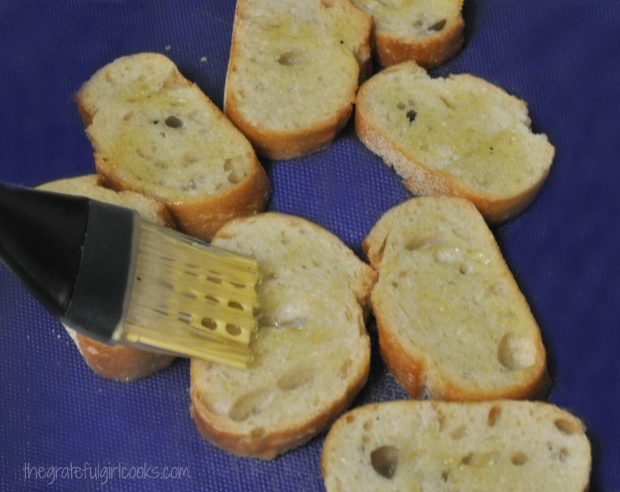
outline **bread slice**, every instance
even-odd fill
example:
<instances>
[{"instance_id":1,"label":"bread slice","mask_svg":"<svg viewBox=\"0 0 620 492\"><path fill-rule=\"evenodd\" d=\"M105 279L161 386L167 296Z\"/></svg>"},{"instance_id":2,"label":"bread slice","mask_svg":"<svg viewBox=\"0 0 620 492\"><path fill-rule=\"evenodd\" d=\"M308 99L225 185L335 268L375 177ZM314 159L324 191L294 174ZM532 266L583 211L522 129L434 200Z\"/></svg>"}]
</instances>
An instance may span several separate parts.
<instances>
[{"instance_id":1,"label":"bread slice","mask_svg":"<svg viewBox=\"0 0 620 492\"><path fill-rule=\"evenodd\" d=\"M411 60L428 69L441 64L460 50L463 43L464 20L461 13L463 0L418 0L414 1L392 0L352 0L355 5L372 16L375 25L373 41L375 46L377 61L385 67Z\"/></svg>"},{"instance_id":2,"label":"bread slice","mask_svg":"<svg viewBox=\"0 0 620 492\"><path fill-rule=\"evenodd\" d=\"M73 340L88 366L96 373L104 377L126 382L146 377L170 365L174 358L168 355L154 353L120 345L110 346L82 335L65 326L65 328ZM65 179L50 182L37 187L42 190L67 194L84 196L100 201L136 210L143 219L162 225L172 226L173 222L166 209L163 205L152 199L131 191L117 192L98 185L98 178L95 174Z\"/></svg>"},{"instance_id":3,"label":"bread slice","mask_svg":"<svg viewBox=\"0 0 620 492\"><path fill-rule=\"evenodd\" d=\"M142 53L119 58L101 69L78 91L77 102L87 128L87 133L94 147L97 172L115 189L137 191L160 201L166 205L180 230L194 236L209 239L223 223L233 218L254 214L264 206L269 190L268 180L249 142L196 86L185 79L170 60L163 55L152 53Z\"/></svg>"},{"instance_id":4,"label":"bread slice","mask_svg":"<svg viewBox=\"0 0 620 492\"><path fill-rule=\"evenodd\" d=\"M253 256L258 260L263 276L259 294L260 308L258 333L253 345L255 359L248 370L240 370L197 360L190 361L192 415L202 435L219 447L234 454L269 459L303 443L322 430L347 407L366 381L369 368L370 344L365 328L363 313L375 276L371 268L359 260L339 239L320 227L300 218L274 213L229 222L215 236L213 245Z\"/></svg>"},{"instance_id":5,"label":"bread slice","mask_svg":"<svg viewBox=\"0 0 620 492\"><path fill-rule=\"evenodd\" d=\"M431 79L424 70L411 61L391 67L381 72L363 84L358 95L356 110L356 130L359 137L368 148L379 156L400 175L409 190L417 194L445 194L466 197L476 205L488 221L496 223L515 215L531 202L548 173L554 156L554 148L543 134L532 134L526 104L486 81L468 74L452 75L448 78Z\"/></svg>"},{"instance_id":6,"label":"bread slice","mask_svg":"<svg viewBox=\"0 0 620 492\"><path fill-rule=\"evenodd\" d=\"M295 0L238 0L236 10L225 92L225 111L234 124L249 138L259 154L272 159L287 159L310 153L328 145L350 116L360 77L370 69L370 37L372 20L346 0L310 0L302 2Z\"/></svg>"},{"instance_id":7,"label":"bread slice","mask_svg":"<svg viewBox=\"0 0 620 492\"><path fill-rule=\"evenodd\" d=\"M378 273L379 279L371 294L371 302L378 326L381 355L395 377L411 396L451 400L483 400L541 396L547 385L546 356L539 329L526 301L504 261L492 234L474 206L464 199L449 197L423 197L410 200L390 210L377 222L362 245L371 263Z\"/></svg>"},{"instance_id":8,"label":"bread slice","mask_svg":"<svg viewBox=\"0 0 620 492\"><path fill-rule=\"evenodd\" d=\"M400 401L362 406L345 414L334 424L324 443L321 466L327 492L350 491L422 491L445 492L453 491L504 492L546 491L583 492L588 486L591 463L591 448L582 422L571 414L552 405L538 402L501 401L478 403L459 403L416 401Z\"/></svg>"}]
</instances>

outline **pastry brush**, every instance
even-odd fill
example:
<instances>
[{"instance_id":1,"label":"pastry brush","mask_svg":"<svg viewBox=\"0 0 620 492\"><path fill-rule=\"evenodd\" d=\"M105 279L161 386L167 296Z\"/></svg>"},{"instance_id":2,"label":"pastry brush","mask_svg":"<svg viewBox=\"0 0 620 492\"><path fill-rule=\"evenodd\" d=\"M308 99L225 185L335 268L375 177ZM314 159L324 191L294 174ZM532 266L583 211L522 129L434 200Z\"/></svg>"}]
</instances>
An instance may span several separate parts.
<instances>
[{"instance_id":1,"label":"pastry brush","mask_svg":"<svg viewBox=\"0 0 620 492\"><path fill-rule=\"evenodd\" d=\"M258 267L253 259L229 252L142 219L132 210L81 197L0 184L0 258L42 304L64 324L86 336L108 344L118 343L148 350L204 359L246 368L252 360L250 345L256 326Z\"/></svg>"}]
</instances>

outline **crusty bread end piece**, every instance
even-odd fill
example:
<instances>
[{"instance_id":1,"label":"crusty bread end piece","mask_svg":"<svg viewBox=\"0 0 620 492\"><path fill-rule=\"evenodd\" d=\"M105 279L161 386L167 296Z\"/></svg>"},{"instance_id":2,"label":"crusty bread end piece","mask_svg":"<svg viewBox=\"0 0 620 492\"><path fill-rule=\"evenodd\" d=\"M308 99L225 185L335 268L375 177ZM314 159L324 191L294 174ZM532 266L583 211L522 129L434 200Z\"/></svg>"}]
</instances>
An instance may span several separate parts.
<instances>
[{"instance_id":1,"label":"crusty bread end piece","mask_svg":"<svg viewBox=\"0 0 620 492\"><path fill-rule=\"evenodd\" d=\"M65 326L65 328L73 340L88 366L96 373L104 377L126 382L146 377L170 365L174 358L168 355L158 354L120 345L111 346L86 337ZM142 218L160 225L172 226L173 222L166 209L162 204L152 199L131 191L116 192L98 185L98 178L95 174L73 178L57 180L37 187L42 190L74 195L85 196L92 199L136 210Z\"/></svg>"},{"instance_id":2,"label":"crusty bread end piece","mask_svg":"<svg viewBox=\"0 0 620 492\"><path fill-rule=\"evenodd\" d=\"M379 279L372 292L371 303L377 321L381 355L395 377L411 396L451 400L487 400L491 399L541 397L547 388L546 355L538 326L525 299L503 259L495 240L482 217L473 205L464 199L451 197L423 197L412 199L388 211L375 225L362 245L371 263L378 273Z\"/></svg>"},{"instance_id":3,"label":"crusty bread end piece","mask_svg":"<svg viewBox=\"0 0 620 492\"><path fill-rule=\"evenodd\" d=\"M175 357L119 345L110 346L84 336L65 326L66 330L71 337L87 365L97 374L104 377L122 382L130 382L147 377L167 367L174 361Z\"/></svg>"},{"instance_id":4,"label":"crusty bread end piece","mask_svg":"<svg viewBox=\"0 0 620 492\"><path fill-rule=\"evenodd\" d=\"M378 61L382 66L389 66L411 60L426 68L431 68L441 64L460 50L463 44L464 21L461 12L464 0L352 0L355 5L373 17L375 54Z\"/></svg>"},{"instance_id":5,"label":"crusty bread end piece","mask_svg":"<svg viewBox=\"0 0 620 492\"><path fill-rule=\"evenodd\" d=\"M365 329L363 313L375 276L371 268L359 260L339 239L320 227L301 218L273 213L228 222L215 236L213 245L253 256L258 260L263 276L259 294L260 308L258 333L253 343L255 358L249 370L240 370L193 359L190 366L192 415L201 434L217 446L234 454L269 459L305 442L324 429L347 407L366 381L370 363L370 342Z\"/></svg>"},{"instance_id":6,"label":"crusty bread end piece","mask_svg":"<svg viewBox=\"0 0 620 492\"><path fill-rule=\"evenodd\" d=\"M287 159L300 156L320 149L328 145L350 116L360 76L368 72L370 64L370 38L372 19L346 0L312 0L301 2L294 0L239 0L237 3L225 92L225 111L234 124L249 138L259 154L272 159Z\"/></svg>"},{"instance_id":7,"label":"crusty bread end piece","mask_svg":"<svg viewBox=\"0 0 620 492\"><path fill-rule=\"evenodd\" d=\"M365 82L358 93L355 121L358 136L369 149L378 155L401 176L406 187L414 193L425 195L443 194L461 196L473 202L489 222L495 223L503 221L517 214L531 202L548 174L554 155L554 149L545 135L532 133L526 104L490 83L468 74L452 75L448 78L430 78L424 69L411 61L388 68Z\"/></svg>"},{"instance_id":8,"label":"crusty bread end piece","mask_svg":"<svg viewBox=\"0 0 620 492\"><path fill-rule=\"evenodd\" d=\"M170 59L157 53L141 53L119 58L98 71L82 86L77 95L78 106L87 127L87 133L94 147L97 171L111 188L137 191L165 203L180 231L202 238L209 238L229 219L253 214L262 209L269 194L268 179L249 142L228 120L225 116L198 88L183 77Z\"/></svg>"},{"instance_id":9,"label":"crusty bread end piece","mask_svg":"<svg viewBox=\"0 0 620 492\"><path fill-rule=\"evenodd\" d=\"M588 488L591 465L591 448L582 422L571 414L550 404L535 402L501 401L478 403L467 403L415 401L399 401L362 406L345 414L333 425L324 443L320 467L327 492L422 491L445 492L458 491L505 492L546 491L583 492Z\"/></svg>"}]
</instances>

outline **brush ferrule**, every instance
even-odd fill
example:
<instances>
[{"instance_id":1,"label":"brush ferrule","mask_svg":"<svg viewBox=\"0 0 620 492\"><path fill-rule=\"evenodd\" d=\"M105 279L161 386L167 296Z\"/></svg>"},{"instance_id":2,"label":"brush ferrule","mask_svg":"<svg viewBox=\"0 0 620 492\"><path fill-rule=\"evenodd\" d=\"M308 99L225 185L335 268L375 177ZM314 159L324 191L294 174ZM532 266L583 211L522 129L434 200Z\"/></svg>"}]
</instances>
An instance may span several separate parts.
<instances>
[{"instance_id":1,"label":"brush ferrule","mask_svg":"<svg viewBox=\"0 0 620 492\"><path fill-rule=\"evenodd\" d=\"M61 321L71 328L99 341L110 343L119 337L133 279L133 272L139 229L136 225L140 220L135 212L131 210L91 200L89 204L89 214L82 256L71 300Z\"/></svg>"}]
</instances>

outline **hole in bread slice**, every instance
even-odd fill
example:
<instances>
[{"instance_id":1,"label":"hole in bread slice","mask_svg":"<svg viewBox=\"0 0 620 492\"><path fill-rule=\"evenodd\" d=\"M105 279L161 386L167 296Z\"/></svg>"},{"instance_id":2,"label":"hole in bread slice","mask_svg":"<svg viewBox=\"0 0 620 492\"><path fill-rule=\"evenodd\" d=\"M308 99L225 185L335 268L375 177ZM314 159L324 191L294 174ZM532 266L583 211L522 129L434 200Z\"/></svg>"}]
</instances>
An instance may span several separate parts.
<instances>
[{"instance_id":1,"label":"hole in bread slice","mask_svg":"<svg viewBox=\"0 0 620 492\"><path fill-rule=\"evenodd\" d=\"M370 455L370 458L373 469L380 475L385 478L391 479L393 477L397 470L399 459L400 451L397 447L390 445L384 445L373 450Z\"/></svg>"},{"instance_id":2,"label":"hole in bread slice","mask_svg":"<svg viewBox=\"0 0 620 492\"><path fill-rule=\"evenodd\" d=\"M305 57L303 53L299 51L288 51L278 56L278 64L286 66L293 66L298 65L304 62Z\"/></svg>"},{"instance_id":3,"label":"hole in bread slice","mask_svg":"<svg viewBox=\"0 0 620 492\"><path fill-rule=\"evenodd\" d=\"M514 333L507 333L501 338L498 348L498 359L501 364L508 369L513 370L522 370L533 366L536 361L536 350L532 340Z\"/></svg>"},{"instance_id":4,"label":"hole in bread slice","mask_svg":"<svg viewBox=\"0 0 620 492\"><path fill-rule=\"evenodd\" d=\"M244 395L235 401L228 412L228 415L230 419L236 422L241 422L246 420L252 416L257 415L266 409L270 404L274 395L274 390L267 388L263 388Z\"/></svg>"}]
</instances>

